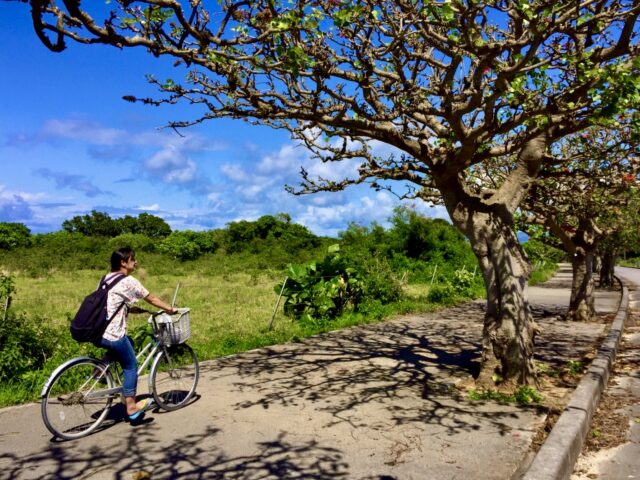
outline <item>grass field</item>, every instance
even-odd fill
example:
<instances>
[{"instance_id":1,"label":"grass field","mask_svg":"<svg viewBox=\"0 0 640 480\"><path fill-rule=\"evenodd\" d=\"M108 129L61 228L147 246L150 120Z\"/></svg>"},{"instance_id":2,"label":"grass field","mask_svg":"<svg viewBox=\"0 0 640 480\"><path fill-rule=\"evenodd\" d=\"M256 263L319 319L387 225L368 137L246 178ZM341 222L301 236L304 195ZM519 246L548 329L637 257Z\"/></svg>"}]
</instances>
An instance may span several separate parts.
<instances>
[{"instance_id":1,"label":"grass field","mask_svg":"<svg viewBox=\"0 0 640 480\"><path fill-rule=\"evenodd\" d=\"M369 317L362 315L347 315L335 321L315 324L303 324L283 315L281 304L273 320L273 329L269 327L278 296L273 287L284 279L282 275L271 272L253 273L222 273L218 275L206 275L199 273L188 275L149 275L143 268L133 274L152 292L170 303L176 287L180 283L176 305L191 308L191 328L192 336L189 342L201 358L212 358L271 344L292 341L320 332L379 320L386 315L401 312L432 310L438 307L428 303L426 299L428 287L420 285L407 286L407 298L389 309ZM16 291L13 298L12 308L15 312L37 317L51 325L66 329L84 296L91 292L96 286L101 274L92 269L73 272L60 272L44 277L34 278L18 275L14 276ZM129 322L130 329L146 322L146 315L131 315ZM142 300L140 306L153 308Z\"/></svg>"}]
</instances>

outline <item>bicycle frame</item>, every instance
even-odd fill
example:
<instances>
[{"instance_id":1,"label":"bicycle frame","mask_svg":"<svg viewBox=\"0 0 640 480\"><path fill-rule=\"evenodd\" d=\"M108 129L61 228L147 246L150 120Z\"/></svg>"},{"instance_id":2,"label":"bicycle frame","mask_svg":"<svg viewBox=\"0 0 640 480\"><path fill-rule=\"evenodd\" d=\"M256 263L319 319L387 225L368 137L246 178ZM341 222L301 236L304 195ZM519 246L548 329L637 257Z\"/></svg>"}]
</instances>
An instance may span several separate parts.
<instances>
[{"instance_id":1,"label":"bicycle frame","mask_svg":"<svg viewBox=\"0 0 640 480\"><path fill-rule=\"evenodd\" d=\"M138 377L144 371L160 349L166 348L159 339L159 328L153 313L152 316L154 334L153 339L150 339L140 352L135 355L139 366L137 372ZM85 400L95 399L121 395L123 390L122 383L118 369L114 367L112 370L118 386L106 389L92 390L85 395ZM41 391L41 398L45 396L51 380L56 377L58 372L66 368L68 364L74 362L79 358L93 360L93 357L84 356L82 357L76 357L65 362L54 370L46 382ZM93 386L97 385L99 381L112 366L118 363L109 360L94 378L87 379L87 383L91 381L95 382ZM141 357L145 359L140 362Z\"/></svg>"}]
</instances>

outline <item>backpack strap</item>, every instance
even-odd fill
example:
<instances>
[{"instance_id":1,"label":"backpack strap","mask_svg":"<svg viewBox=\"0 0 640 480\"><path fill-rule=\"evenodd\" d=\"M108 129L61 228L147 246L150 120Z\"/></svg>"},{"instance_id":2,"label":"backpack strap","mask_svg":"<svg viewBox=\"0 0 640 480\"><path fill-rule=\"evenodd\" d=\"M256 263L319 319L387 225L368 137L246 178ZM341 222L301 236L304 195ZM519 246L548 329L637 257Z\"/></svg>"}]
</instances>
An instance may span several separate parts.
<instances>
[{"instance_id":1,"label":"backpack strap","mask_svg":"<svg viewBox=\"0 0 640 480\"><path fill-rule=\"evenodd\" d=\"M108 283L106 280L107 275L104 275L100 280L98 288L105 288L108 290L107 291L114 287L118 283L127 276L121 273L117 273L119 274L113 276Z\"/></svg>"},{"instance_id":2,"label":"backpack strap","mask_svg":"<svg viewBox=\"0 0 640 480\"><path fill-rule=\"evenodd\" d=\"M111 289L115 286L123 279L127 276L121 273L113 277L109 283L106 282L106 275L102 277L98 288L105 288L108 293ZM124 300L117 308L113 314L106 320L108 325L112 320L118 313L123 307L126 303Z\"/></svg>"}]
</instances>

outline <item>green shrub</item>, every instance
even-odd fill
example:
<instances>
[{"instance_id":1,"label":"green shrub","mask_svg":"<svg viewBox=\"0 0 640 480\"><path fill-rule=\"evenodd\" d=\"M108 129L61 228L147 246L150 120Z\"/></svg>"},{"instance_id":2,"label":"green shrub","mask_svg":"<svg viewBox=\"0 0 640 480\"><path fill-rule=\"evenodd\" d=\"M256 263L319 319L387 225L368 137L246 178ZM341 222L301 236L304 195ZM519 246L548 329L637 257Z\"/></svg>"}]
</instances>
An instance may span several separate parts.
<instances>
[{"instance_id":1,"label":"green shrub","mask_svg":"<svg viewBox=\"0 0 640 480\"><path fill-rule=\"evenodd\" d=\"M312 261L302 265L290 265L288 271L288 277L284 285L276 285L275 290L278 294L282 291L285 298L284 311L286 315L299 319L308 320L334 318L341 314L347 305L355 306L361 301L363 292L362 279L355 269L347 265L343 257L339 255L339 245L330 246L328 253L321 262Z\"/></svg>"},{"instance_id":2,"label":"green shrub","mask_svg":"<svg viewBox=\"0 0 640 480\"><path fill-rule=\"evenodd\" d=\"M29 246L31 242L31 232L24 224L18 223L0 222L0 249L10 250L16 248Z\"/></svg>"},{"instance_id":3,"label":"green shrub","mask_svg":"<svg viewBox=\"0 0 640 480\"><path fill-rule=\"evenodd\" d=\"M458 294L462 296L466 296L472 288L474 281L474 277L472 273L464 269L460 270L456 270L453 275L452 284Z\"/></svg>"},{"instance_id":4,"label":"green shrub","mask_svg":"<svg viewBox=\"0 0 640 480\"><path fill-rule=\"evenodd\" d=\"M0 306L2 309L3 315L6 314L6 311L10 305L11 297L15 290L15 286L14 282L12 278L1 273L0 274Z\"/></svg>"},{"instance_id":5,"label":"green shrub","mask_svg":"<svg viewBox=\"0 0 640 480\"><path fill-rule=\"evenodd\" d=\"M363 292L363 300L367 301L372 300L379 301L382 305L398 301L402 296L402 289L401 285L386 259L371 258L365 263L355 267L361 272Z\"/></svg>"},{"instance_id":6,"label":"green shrub","mask_svg":"<svg viewBox=\"0 0 640 480\"><path fill-rule=\"evenodd\" d=\"M538 262L547 263L552 263L554 264L562 261L567 254L563 251L548 245L539 240L531 237L530 239L523 243L522 247L532 264Z\"/></svg>"},{"instance_id":7,"label":"green shrub","mask_svg":"<svg viewBox=\"0 0 640 480\"><path fill-rule=\"evenodd\" d=\"M232 253L249 250L255 253L271 249L274 244L282 245L288 252L308 248L314 248L320 245L321 240L305 227L291 222L291 217L287 214L281 213L275 216L265 215L254 221L241 221L228 223L226 231L225 249Z\"/></svg>"},{"instance_id":8,"label":"green shrub","mask_svg":"<svg viewBox=\"0 0 640 480\"><path fill-rule=\"evenodd\" d=\"M503 393L492 389L480 390L471 390L468 395L471 400L492 400L505 403L515 403L525 405L533 403L540 403L544 399L541 394L531 387L527 386L521 386L512 394Z\"/></svg>"},{"instance_id":9,"label":"green shrub","mask_svg":"<svg viewBox=\"0 0 640 480\"><path fill-rule=\"evenodd\" d=\"M173 232L168 237L161 241L158 247L158 251L172 257L183 261L188 260L193 260L205 253L213 253L218 249L219 245L216 233L212 231L200 232L186 230Z\"/></svg>"},{"instance_id":10,"label":"green shrub","mask_svg":"<svg viewBox=\"0 0 640 480\"><path fill-rule=\"evenodd\" d=\"M31 319L24 316L16 316L10 310L0 326L0 383L21 378L27 373L41 369L44 365L46 360L51 357L58 344L58 332L49 326L41 319L35 318Z\"/></svg>"},{"instance_id":11,"label":"green shrub","mask_svg":"<svg viewBox=\"0 0 640 480\"><path fill-rule=\"evenodd\" d=\"M159 244L159 251L174 258L182 260L192 260L200 256L201 250L198 244L181 235L175 235L173 234Z\"/></svg>"},{"instance_id":12,"label":"green shrub","mask_svg":"<svg viewBox=\"0 0 640 480\"><path fill-rule=\"evenodd\" d=\"M141 213L138 217L134 217L127 215L121 218L112 218L106 213L93 210L90 213L82 216L76 216L70 219L66 220L62 223L63 230L70 233L78 233L86 236L109 237L114 237L124 234L138 234L157 239L166 237L171 233L171 229L167 223L161 218L147 213Z\"/></svg>"},{"instance_id":13,"label":"green shrub","mask_svg":"<svg viewBox=\"0 0 640 480\"><path fill-rule=\"evenodd\" d=\"M427 295L428 301L439 304L452 304L455 300L456 294L456 290L452 284L448 281L444 281L444 282L433 285L430 289Z\"/></svg>"}]
</instances>

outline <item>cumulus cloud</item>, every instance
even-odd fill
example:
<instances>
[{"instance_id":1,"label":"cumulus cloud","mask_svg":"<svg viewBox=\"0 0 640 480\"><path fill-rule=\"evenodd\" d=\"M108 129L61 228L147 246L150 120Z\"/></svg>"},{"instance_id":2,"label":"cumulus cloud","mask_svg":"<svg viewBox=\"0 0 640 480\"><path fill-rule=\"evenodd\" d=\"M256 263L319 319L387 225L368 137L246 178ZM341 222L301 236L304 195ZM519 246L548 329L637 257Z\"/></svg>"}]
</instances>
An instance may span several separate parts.
<instances>
[{"instance_id":1,"label":"cumulus cloud","mask_svg":"<svg viewBox=\"0 0 640 480\"><path fill-rule=\"evenodd\" d=\"M171 186L187 190L197 196L206 196L212 191L213 187L210 179L201 172L196 162L191 159L186 153L179 148L173 145L168 145L163 148L144 160L142 169L145 175L152 181L159 181Z\"/></svg>"},{"instance_id":2,"label":"cumulus cloud","mask_svg":"<svg viewBox=\"0 0 640 480\"><path fill-rule=\"evenodd\" d=\"M308 205L305 210L298 215L298 221L314 231L321 231L332 236L343 230L352 222L367 225L374 221L385 223L392 214L397 202L393 196L386 192L378 192L373 195L366 195L352 199L340 205L323 206L313 205Z\"/></svg>"}]
</instances>

